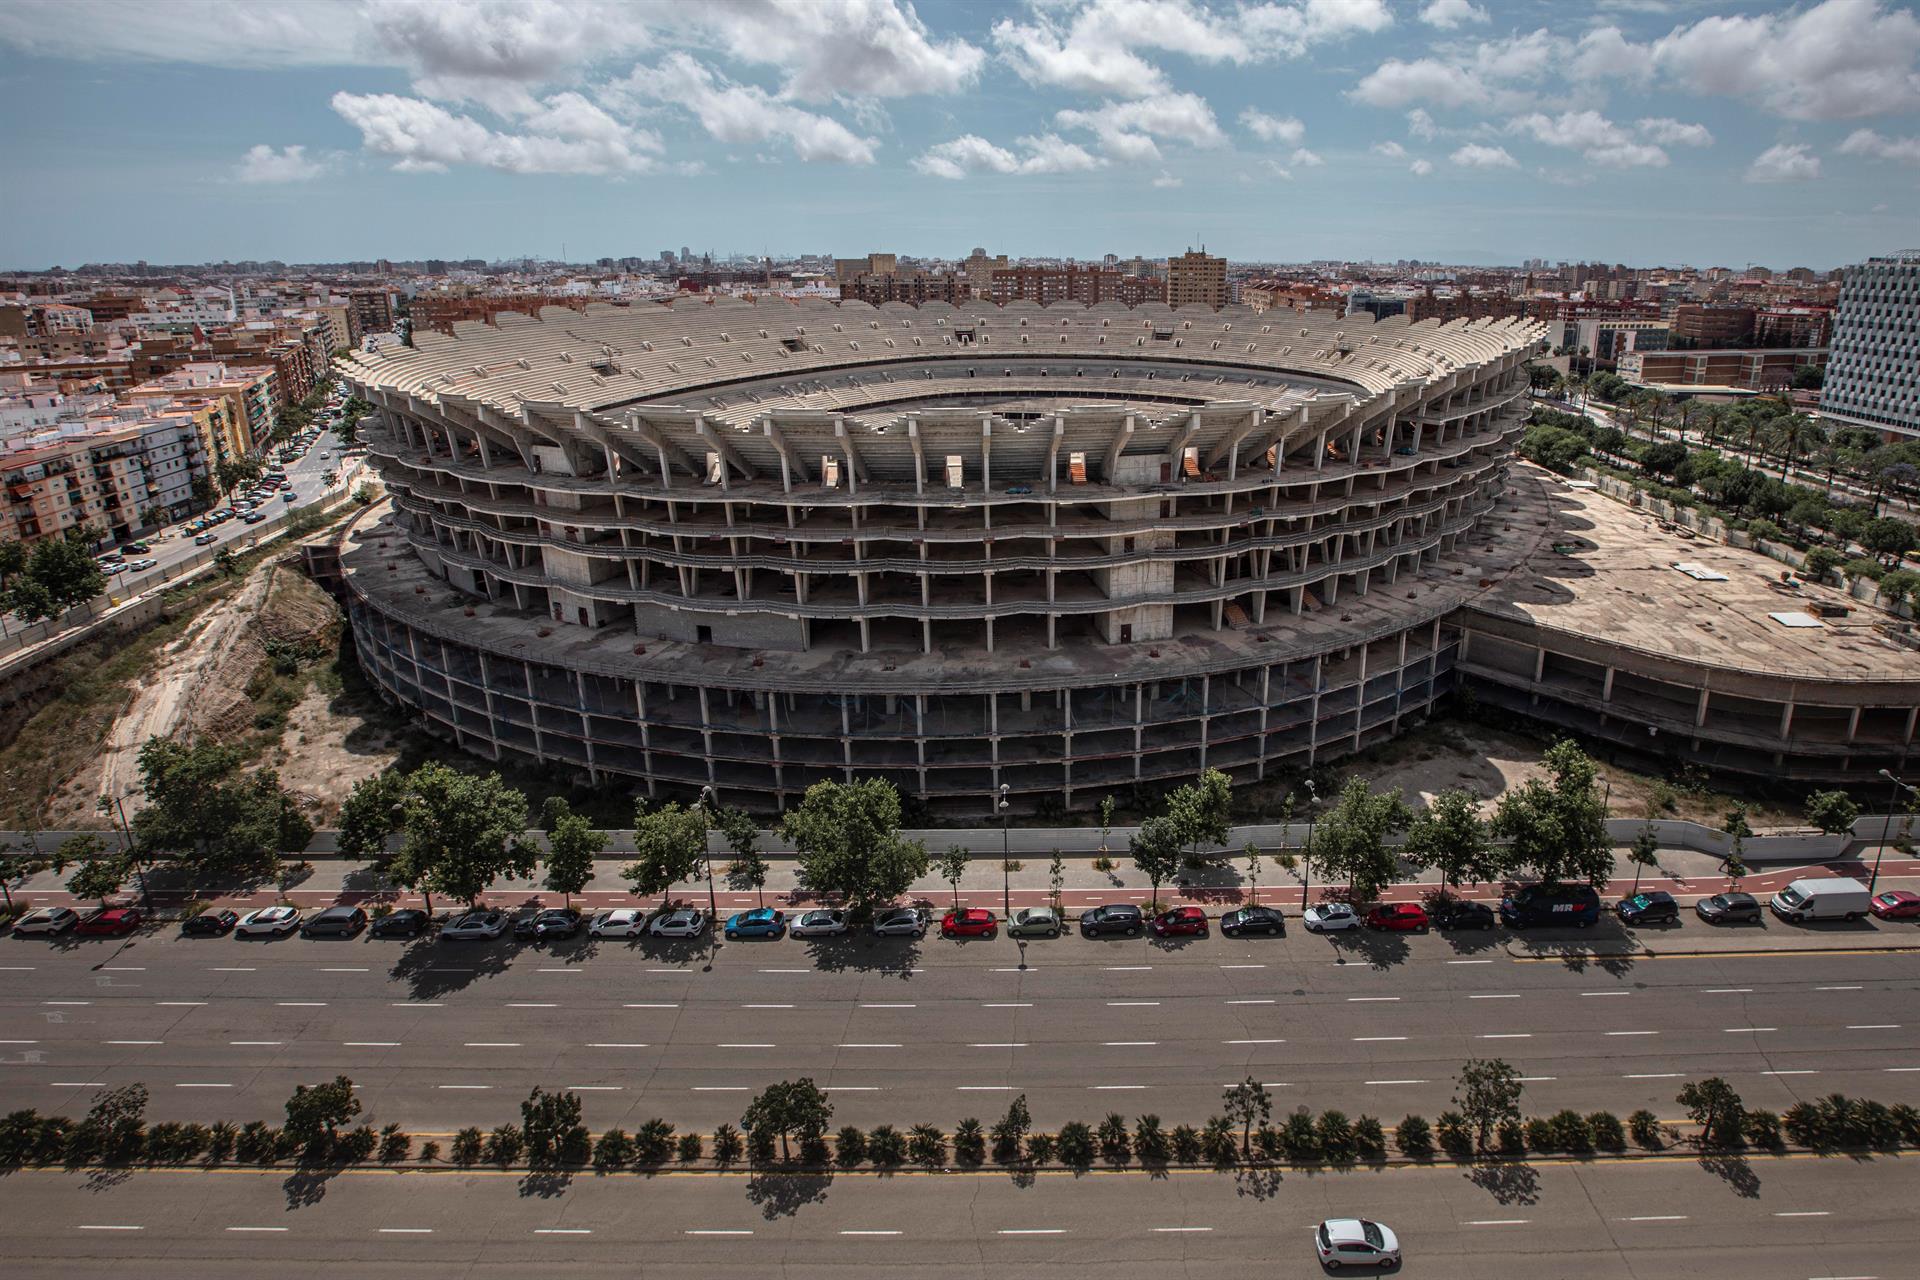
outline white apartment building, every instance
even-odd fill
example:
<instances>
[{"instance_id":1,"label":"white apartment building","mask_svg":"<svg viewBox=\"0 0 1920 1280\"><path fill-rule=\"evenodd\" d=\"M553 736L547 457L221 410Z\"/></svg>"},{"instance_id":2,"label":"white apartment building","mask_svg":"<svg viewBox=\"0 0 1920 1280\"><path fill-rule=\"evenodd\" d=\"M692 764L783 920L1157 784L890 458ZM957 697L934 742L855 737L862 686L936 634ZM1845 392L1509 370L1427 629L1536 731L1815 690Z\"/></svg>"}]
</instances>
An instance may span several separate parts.
<instances>
[{"instance_id":1,"label":"white apartment building","mask_svg":"<svg viewBox=\"0 0 1920 1280\"><path fill-rule=\"evenodd\" d=\"M1844 425L1864 426L1920 437L1920 250L1907 250L1844 269L1821 403L1822 414Z\"/></svg>"}]
</instances>

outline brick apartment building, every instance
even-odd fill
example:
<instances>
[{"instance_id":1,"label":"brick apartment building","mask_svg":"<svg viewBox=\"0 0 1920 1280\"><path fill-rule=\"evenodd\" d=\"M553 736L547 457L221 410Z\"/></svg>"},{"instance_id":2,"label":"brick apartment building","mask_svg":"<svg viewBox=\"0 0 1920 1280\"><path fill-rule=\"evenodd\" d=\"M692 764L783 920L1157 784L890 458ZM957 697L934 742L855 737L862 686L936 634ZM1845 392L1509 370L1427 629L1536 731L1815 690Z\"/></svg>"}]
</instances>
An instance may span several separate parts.
<instances>
[{"instance_id":1,"label":"brick apartment building","mask_svg":"<svg viewBox=\"0 0 1920 1280\"><path fill-rule=\"evenodd\" d=\"M510 311L535 316L544 307L555 306L584 311L592 299L580 295L525 293L521 294L461 295L422 294L415 297L411 305L411 314L414 332L433 331L452 335L454 323L464 321L492 324L499 314Z\"/></svg>"},{"instance_id":2,"label":"brick apartment building","mask_svg":"<svg viewBox=\"0 0 1920 1280\"><path fill-rule=\"evenodd\" d=\"M1169 258L1167 266L1166 301L1173 308L1196 304L1219 310L1231 301L1226 275L1227 260L1189 249L1183 256Z\"/></svg>"},{"instance_id":3,"label":"brick apartment building","mask_svg":"<svg viewBox=\"0 0 1920 1280\"><path fill-rule=\"evenodd\" d=\"M1030 301L1044 306L1059 302L1072 302L1087 306L1110 302L1128 306L1166 299L1165 283L1155 279L1129 275L1104 268L1069 266L1065 267L1019 267L993 271L991 277L991 301L1001 305L1015 301Z\"/></svg>"},{"instance_id":4,"label":"brick apartment building","mask_svg":"<svg viewBox=\"0 0 1920 1280\"><path fill-rule=\"evenodd\" d=\"M1824 349L1744 349L1734 350L1626 351L1618 357L1618 374L1627 381L1645 386L1690 386L1735 388L1756 392L1779 391L1789 386L1796 370L1808 366L1825 368L1828 352Z\"/></svg>"}]
</instances>

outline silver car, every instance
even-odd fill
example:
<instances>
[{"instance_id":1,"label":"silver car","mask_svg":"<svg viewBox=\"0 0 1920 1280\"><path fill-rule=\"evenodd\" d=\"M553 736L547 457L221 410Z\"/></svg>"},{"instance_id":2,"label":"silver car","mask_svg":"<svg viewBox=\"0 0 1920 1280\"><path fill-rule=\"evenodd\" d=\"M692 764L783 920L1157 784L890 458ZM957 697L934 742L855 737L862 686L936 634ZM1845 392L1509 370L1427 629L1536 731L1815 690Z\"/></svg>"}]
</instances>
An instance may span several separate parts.
<instances>
[{"instance_id":1,"label":"silver car","mask_svg":"<svg viewBox=\"0 0 1920 1280\"><path fill-rule=\"evenodd\" d=\"M12 926L15 935L58 935L71 929L80 919L78 912L66 907L55 906L35 909L19 917Z\"/></svg>"},{"instance_id":2,"label":"silver car","mask_svg":"<svg viewBox=\"0 0 1920 1280\"><path fill-rule=\"evenodd\" d=\"M1361 918L1349 905L1342 903L1321 903L1307 908L1302 914L1303 925L1310 932L1322 932L1357 928L1362 922Z\"/></svg>"},{"instance_id":3,"label":"silver car","mask_svg":"<svg viewBox=\"0 0 1920 1280\"><path fill-rule=\"evenodd\" d=\"M929 914L923 909L914 907L886 909L877 914L871 926L871 933L876 936L910 936L916 938L924 937L929 923Z\"/></svg>"},{"instance_id":4,"label":"silver car","mask_svg":"<svg viewBox=\"0 0 1920 1280\"><path fill-rule=\"evenodd\" d=\"M253 911L245 915L235 926L233 932L235 936L264 936L285 937L300 927L303 918L298 908L287 906L273 906Z\"/></svg>"},{"instance_id":5,"label":"silver car","mask_svg":"<svg viewBox=\"0 0 1920 1280\"><path fill-rule=\"evenodd\" d=\"M1384 1225L1364 1219L1347 1218L1324 1220L1315 1231L1316 1252L1322 1265L1330 1271L1349 1266L1363 1266L1382 1269L1396 1267L1401 1260L1400 1244L1395 1233Z\"/></svg>"},{"instance_id":6,"label":"silver car","mask_svg":"<svg viewBox=\"0 0 1920 1280\"><path fill-rule=\"evenodd\" d=\"M650 936L674 938L699 936L706 928L706 914L694 908L680 908L658 914L648 925L647 931Z\"/></svg>"},{"instance_id":7,"label":"silver car","mask_svg":"<svg viewBox=\"0 0 1920 1280\"><path fill-rule=\"evenodd\" d=\"M790 934L795 937L822 937L841 936L848 933L849 925L846 911L817 909L801 913L790 925Z\"/></svg>"},{"instance_id":8,"label":"silver car","mask_svg":"<svg viewBox=\"0 0 1920 1280\"><path fill-rule=\"evenodd\" d=\"M497 939L505 933L511 923L507 914L497 911L478 910L465 913L441 928L439 937L444 940L480 940Z\"/></svg>"}]
</instances>

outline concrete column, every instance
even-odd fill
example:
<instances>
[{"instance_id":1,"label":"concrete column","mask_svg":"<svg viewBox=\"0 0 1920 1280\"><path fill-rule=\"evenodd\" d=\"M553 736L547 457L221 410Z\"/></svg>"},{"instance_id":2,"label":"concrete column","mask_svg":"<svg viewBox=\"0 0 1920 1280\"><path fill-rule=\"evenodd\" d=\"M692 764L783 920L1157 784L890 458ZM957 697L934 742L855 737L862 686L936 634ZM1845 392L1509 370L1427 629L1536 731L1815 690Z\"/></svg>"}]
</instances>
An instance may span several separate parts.
<instances>
[{"instance_id":1,"label":"concrete column","mask_svg":"<svg viewBox=\"0 0 1920 1280\"><path fill-rule=\"evenodd\" d=\"M1536 647L1536 662L1531 683L1538 684L1542 681L1546 652L1544 647Z\"/></svg>"},{"instance_id":2,"label":"concrete column","mask_svg":"<svg viewBox=\"0 0 1920 1280\"><path fill-rule=\"evenodd\" d=\"M1696 728L1703 726L1709 709L1710 689L1702 688L1698 698L1694 722Z\"/></svg>"},{"instance_id":3,"label":"concrete column","mask_svg":"<svg viewBox=\"0 0 1920 1280\"><path fill-rule=\"evenodd\" d=\"M1850 744L1855 740L1861 713L1861 708L1857 706L1850 710L1848 727L1845 741Z\"/></svg>"}]
</instances>

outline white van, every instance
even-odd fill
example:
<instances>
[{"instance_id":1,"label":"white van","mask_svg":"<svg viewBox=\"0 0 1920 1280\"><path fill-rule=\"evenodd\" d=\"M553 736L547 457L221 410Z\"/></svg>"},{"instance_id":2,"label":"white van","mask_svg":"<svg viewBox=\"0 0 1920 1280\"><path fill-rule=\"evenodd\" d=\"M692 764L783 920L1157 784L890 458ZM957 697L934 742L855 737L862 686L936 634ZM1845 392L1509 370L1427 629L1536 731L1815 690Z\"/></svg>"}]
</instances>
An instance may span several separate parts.
<instances>
[{"instance_id":1,"label":"white van","mask_svg":"<svg viewBox=\"0 0 1920 1280\"><path fill-rule=\"evenodd\" d=\"M1773 895L1769 904L1774 914L1783 920L1793 922L1834 919L1857 920L1867 914L1870 904L1870 893L1866 886L1851 878L1798 879Z\"/></svg>"}]
</instances>

